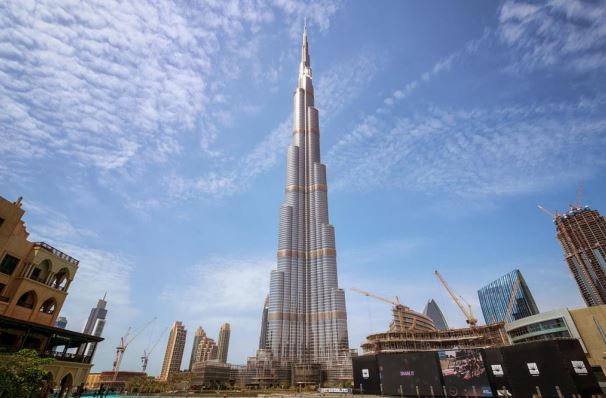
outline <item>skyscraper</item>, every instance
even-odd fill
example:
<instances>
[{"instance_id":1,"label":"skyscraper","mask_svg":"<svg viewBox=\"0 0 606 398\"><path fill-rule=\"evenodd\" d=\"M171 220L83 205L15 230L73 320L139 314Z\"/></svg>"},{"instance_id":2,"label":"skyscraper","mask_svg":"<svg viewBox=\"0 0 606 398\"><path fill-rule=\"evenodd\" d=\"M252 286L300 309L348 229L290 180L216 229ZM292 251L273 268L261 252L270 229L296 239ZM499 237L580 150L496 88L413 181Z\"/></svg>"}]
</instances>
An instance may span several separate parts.
<instances>
[{"instance_id":1,"label":"skyscraper","mask_svg":"<svg viewBox=\"0 0 606 398\"><path fill-rule=\"evenodd\" d=\"M445 330L449 328L443 314L434 299L430 299L427 303L424 309L423 314L431 319L438 330Z\"/></svg>"},{"instance_id":2,"label":"skyscraper","mask_svg":"<svg viewBox=\"0 0 606 398\"><path fill-rule=\"evenodd\" d=\"M318 109L314 107L314 93L306 28L304 29L298 80L294 93L293 140L287 151L287 163L285 200L279 211L279 230L277 260L277 268L271 272L269 299L267 348L282 367L290 367L296 364L320 366L329 380L344 379L351 376L344 291L338 287L334 227L330 224L328 214L326 167L320 160L320 134Z\"/></svg>"},{"instance_id":3,"label":"skyscraper","mask_svg":"<svg viewBox=\"0 0 606 398\"><path fill-rule=\"evenodd\" d=\"M479 299L484 318L486 323L493 323L502 321L509 322L540 313L538 308L530 291L520 271L516 269L481 288L478 292ZM515 289L515 296L510 314L507 313ZM518 286L516 290L516 283Z\"/></svg>"},{"instance_id":4,"label":"skyscraper","mask_svg":"<svg viewBox=\"0 0 606 398\"><path fill-rule=\"evenodd\" d=\"M65 329L67 325L68 322L66 317L62 316L59 316L56 321L54 326L62 329Z\"/></svg>"},{"instance_id":5,"label":"skyscraper","mask_svg":"<svg viewBox=\"0 0 606 398\"><path fill-rule=\"evenodd\" d=\"M171 373L179 372L182 360L185 344L187 332L181 321L176 321L173 325L169 337L160 377L161 380L168 380Z\"/></svg>"},{"instance_id":6,"label":"skyscraper","mask_svg":"<svg viewBox=\"0 0 606 398\"><path fill-rule=\"evenodd\" d=\"M82 333L100 337L102 334L106 321L107 311L106 307L107 303L105 294L102 299L99 299L96 307L92 308L86 323L83 328ZM86 346L86 348L82 347L80 354L85 353L83 355L92 356L96 347L96 343L91 343Z\"/></svg>"},{"instance_id":7,"label":"skyscraper","mask_svg":"<svg viewBox=\"0 0 606 398\"><path fill-rule=\"evenodd\" d=\"M261 327L260 335L259 340L259 349L265 349L267 344L268 322L269 299L269 296L266 296L264 303L262 314Z\"/></svg>"},{"instance_id":8,"label":"skyscraper","mask_svg":"<svg viewBox=\"0 0 606 398\"><path fill-rule=\"evenodd\" d=\"M210 361L217 360L218 356L218 349L217 345L213 339L206 335L202 337L202 338L198 344L196 351L196 355L193 363L201 362L205 362Z\"/></svg>"},{"instance_id":9,"label":"skyscraper","mask_svg":"<svg viewBox=\"0 0 606 398\"><path fill-rule=\"evenodd\" d=\"M570 211L564 214L555 214L554 221L557 232L557 237L563 249L565 258L585 301L588 306L606 304L606 219L597 211L586 206L582 208L575 204Z\"/></svg>"},{"instance_id":10,"label":"skyscraper","mask_svg":"<svg viewBox=\"0 0 606 398\"><path fill-rule=\"evenodd\" d=\"M200 342L206 335L206 334L201 326L199 326L196 331L195 334L193 342L192 348L189 365L188 370L191 371L192 367L195 362L196 354Z\"/></svg>"},{"instance_id":11,"label":"skyscraper","mask_svg":"<svg viewBox=\"0 0 606 398\"><path fill-rule=\"evenodd\" d=\"M218 360L223 363L226 363L228 354L230 337L230 323L224 323L220 329L218 341Z\"/></svg>"}]
</instances>

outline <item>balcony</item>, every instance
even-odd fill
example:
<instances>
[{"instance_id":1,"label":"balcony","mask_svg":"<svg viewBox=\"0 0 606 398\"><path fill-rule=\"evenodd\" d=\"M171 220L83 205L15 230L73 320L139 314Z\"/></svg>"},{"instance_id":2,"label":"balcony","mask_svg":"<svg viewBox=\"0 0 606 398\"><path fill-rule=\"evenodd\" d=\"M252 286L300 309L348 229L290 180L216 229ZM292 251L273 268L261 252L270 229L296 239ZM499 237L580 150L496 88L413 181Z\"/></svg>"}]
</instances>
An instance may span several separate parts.
<instances>
[{"instance_id":1,"label":"balcony","mask_svg":"<svg viewBox=\"0 0 606 398\"><path fill-rule=\"evenodd\" d=\"M92 357L85 355L80 355L71 353L48 350L41 354L42 357L51 358L61 361L73 362L84 363L90 363Z\"/></svg>"},{"instance_id":2,"label":"balcony","mask_svg":"<svg viewBox=\"0 0 606 398\"><path fill-rule=\"evenodd\" d=\"M48 244L44 242L35 242L33 245L34 248L42 248L50 252L54 255L72 264L76 265L80 264L78 260L64 253Z\"/></svg>"},{"instance_id":3,"label":"balcony","mask_svg":"<svg viewBox=\"0 0 606 398\"><path fill-rule=\"evenodd\" d=\"M40 283L45 284L46 282L45 278L42 278L38 277L31 275L33 276L29 276L29 279Z\"/></svg>"}]
</instances>

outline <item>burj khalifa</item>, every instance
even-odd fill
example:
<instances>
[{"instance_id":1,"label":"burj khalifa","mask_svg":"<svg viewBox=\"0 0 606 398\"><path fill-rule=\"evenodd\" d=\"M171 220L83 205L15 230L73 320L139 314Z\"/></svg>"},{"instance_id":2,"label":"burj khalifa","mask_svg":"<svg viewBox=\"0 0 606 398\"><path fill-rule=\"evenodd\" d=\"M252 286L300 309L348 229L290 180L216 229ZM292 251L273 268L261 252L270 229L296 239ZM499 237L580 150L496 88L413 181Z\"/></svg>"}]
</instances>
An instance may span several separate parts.
<instances>
[{"instance_id":1,"label":"burj khalifa","mask_svg":"<svg viewBox=\"0 0 606 398\"><path fill-rule=\"evenodd\" d=\"M306 26L304 30L297 88L294 92L293 135L292 144L288 145L285 200L279 211L279 232L277 258L277 267L271 272L265 343L273 358L283 366L317 366L328 381L351 378L346 310L344 291L338 287L334 227L329 223L327 192L326 167L320 160L320 133L318 109L314 105L314 92Z\"/></svg>"}]
</instances>

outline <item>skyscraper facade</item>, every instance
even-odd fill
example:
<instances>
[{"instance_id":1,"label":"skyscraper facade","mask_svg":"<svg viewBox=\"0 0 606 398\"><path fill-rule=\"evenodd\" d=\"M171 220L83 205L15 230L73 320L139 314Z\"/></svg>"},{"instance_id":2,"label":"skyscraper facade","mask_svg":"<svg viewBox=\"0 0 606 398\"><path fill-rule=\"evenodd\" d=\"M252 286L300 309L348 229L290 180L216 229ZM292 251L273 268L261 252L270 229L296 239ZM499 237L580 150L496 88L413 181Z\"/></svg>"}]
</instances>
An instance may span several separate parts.
<instances>
[{"instance_id":1,"label":"skyscraper facade","mask_svg":"<svg viewBox=\"0 0 606 398\"><path fill-rule=\"evenodd\" d=\"M351 377L351 372L344 291L338 287L334 227L329 223L327 193L326 166L320 162L320 133L318 109L314 105L314 92L306 28L304 29L298 84L294 92L293 137L287 151L287 163L285 200L279 211L279 230L277 260L277 268L271 272L268 315L267 349L271 351L273 358L286 367L296 364L318 364L329 380Z\"/></svg>"},{"instance_id":2,"label":"skyscraper facade","mask_svg":"<svg viewBox=\"0 0 606 398\"><path fill-rule=\"evenodd\" d=\"M597 211L586 206L582 208L575 205L567 214L556 214L554 221L557 232L557 237L563 249L565 259L576 281L585 302L589 306L606 304L606 219Z\"/></svg>"},{"instance_id":3,"label":"skyscraper facade","mask_svg":"<svg viewBox=\"0 0 606 398\"><path fill-rule=\"evenodd\" d=\"M217 360L218 356L218 347L214 340L205 334L198 344L195 358L194 363L201 362L205 362L210 361Z\"/></svg>"},{"instance_id":4,"label":"skyscraper facade","mask_svg":"<svg viewBox=\"0 0 606 398\"><path fill-rule=\"evenodd\" d=\"M181 321L176 321L173 325L169 337L160 377L161 380L168 380L170 374L179 372L182 360L185 344L187 331Z\"/></svg>"},{"instance_id":5,"label":"skyscraper facade","mask_svg":"<svg viewBox=\"0 0 606 398\"><path fill-rule=\"evenodd\" d=\"M427 303L424 309L423 314L430 318L433 322L435 326L438 330L444 330L448 329L448 326L444 316L434 299L430 299Z\"/></svg>"},{"instance_id":6,"label":"skyscraper facade","mask_svg":"<svg viewBox=\"0 0 606 398\"><path fill-rule=\"evenodd\" d=\"M107 303L105 294L103 298L98 300L96 307L92 308L86 323L83 328L82 333L91 335L99 337L101 336L106 322L107 311L106 307ZM85 349L84 354L91 357L94 353L96 343L92 343L87 345Z\"/></svg>"},{"instance_id":7,"label":"skyscraper facade","mask_svg":"<svg viewBox=\"0 0 606 398\"><path fill-rule=\"evenodd\" d=\"M502 321L509 322L540 313L532 295L520 271L516 269L481 288L478 292L479 299L484 318L486 323L493 323ZM513 295L514 297L510 313L507 312Z\"/></svg>"},{"instance_id":8,"label":"skyscraper facade","mask_svg":"<svg viewBox=\"0 0 606 398\"><path fill-rule=\"evenodd\" d=\"M268 322L269 299L269 296L266 296L264 303L262 314L261 327L259 341L259 349L265 349L267 344Z\"/></svg>"},{"instance_id":9,"label":"skyscraper facade","mask_svg":"<svg viewBox=\"0 0 606 398\"><path fill-rule=\"evenodd\" d=\"M218 360L223 363L226 363L228 354L230 337L230 323L224 323L220 329L218 341Z\"/></svg>"},{"instance_id":10,"label":"skyscraper facade","mask_svg":"<svg viewBox=\"0 0 606 398\"><path fill-rule=\"evenodd\" d=\"M192 348L189 365L188 370L191 371L192 367L195 362L196 354L200 342L206 335L206 334L202 327L198 327L195 333Z\"/></svg>"}]
</instances>

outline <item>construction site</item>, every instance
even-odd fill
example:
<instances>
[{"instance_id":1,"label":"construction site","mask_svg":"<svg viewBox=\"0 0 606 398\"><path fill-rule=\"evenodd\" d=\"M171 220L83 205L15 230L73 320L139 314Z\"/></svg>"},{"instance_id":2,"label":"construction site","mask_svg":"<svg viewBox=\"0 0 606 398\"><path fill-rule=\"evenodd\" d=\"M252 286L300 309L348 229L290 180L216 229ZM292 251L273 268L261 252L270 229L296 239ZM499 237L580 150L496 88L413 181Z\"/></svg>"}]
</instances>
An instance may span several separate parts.
<instances>
[{"instance_id":1,"label":"construction site","mask_svg":"<svg viewBox=\"0 0 606 398\"><path fill-rule=\"evenodd\" d=\"M130 344L148 328L157 318L153 318L132 332L130 326L124 336L121 337L120 342L116 348L116 353L111 371L103 371L99 373L90 373L87 378L85 387L89 389L95 389L104 388L105 390L119 392L125 390L128 381L135 377L147 377L147 367L150 356L168 329L163 330L151 344L143 352L141 359L141 371L122 371L120 370L123 357Z\"/></svg>"},{"instance_id":2,"label":"construction site","mask_svg":"<svg viewBox=\"0 0 606 398\"><path fill-rule=\"evenodd\" d=\"M387 331L369 335L361 346L365 354L352 358L354 393L394 396L427 397L449 396L466 397L528 397L532 396L559 397L590 397L603 396L596 373L590 371L591 365L579 339L570 337L511 344L503 321L479 325L469 304L465 306L439 273L435 271L436 276L464 315L469 327L437 329L426 307L423 315L401 304L398 297L392 300L355 288L351 290L392 305L393 318ZM516 295L520 287L519 278L514 285L506 310L504 319L510 319ZM435 316L442 316L441 311L434 308L433 319L444 320Z\"/></svg>"},{"instance_id":3,"label":"construction site","mask_svg":"<svg viewBox=\"0 0 606 398\"><path fill-rule=\"evenodd\" d=\"M509 345L508 337L504 327L505 322L496 322L485 325L477 325L478 322L473 313L470 305L465 306L446 282L439 272L434 272L453 300L464 314L468 327L462 328L450 328L443 330L438 330L432 319L401 304L398 297L392 300L355 288L350 290L392 305L393 318L387 331L368 335L366 341L361 346L364 354L395 353L414 351L425 351L459 349L499 347ZM513 292L509 303L508 312L512 312L514 300L517 290L517 285Z\"/></svg>"}]
</instances>

